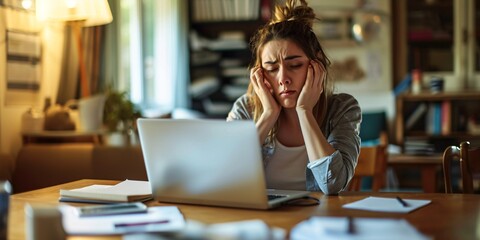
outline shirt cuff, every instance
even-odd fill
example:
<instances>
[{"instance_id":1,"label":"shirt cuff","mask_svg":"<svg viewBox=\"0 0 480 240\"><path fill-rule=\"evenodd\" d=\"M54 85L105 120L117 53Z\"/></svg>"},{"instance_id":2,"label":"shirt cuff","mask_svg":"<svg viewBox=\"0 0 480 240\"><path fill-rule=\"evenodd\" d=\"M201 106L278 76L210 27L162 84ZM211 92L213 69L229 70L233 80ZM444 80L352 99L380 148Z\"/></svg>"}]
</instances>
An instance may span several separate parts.
<instances>
[{"instance_id":1,"label":"shirt cuff","mask_svg":"<svg viewBox=\"0 0 480 240\"><path fill-rule=\"evenodd\" d=\"M330 159L332 159L338 154L338 150L335 151L335 152L328 156L323 157L315 161L308 163L307 166L309 169L315 168L317 166L324 163L325 162Z\"/></svg>"}]
</instances>

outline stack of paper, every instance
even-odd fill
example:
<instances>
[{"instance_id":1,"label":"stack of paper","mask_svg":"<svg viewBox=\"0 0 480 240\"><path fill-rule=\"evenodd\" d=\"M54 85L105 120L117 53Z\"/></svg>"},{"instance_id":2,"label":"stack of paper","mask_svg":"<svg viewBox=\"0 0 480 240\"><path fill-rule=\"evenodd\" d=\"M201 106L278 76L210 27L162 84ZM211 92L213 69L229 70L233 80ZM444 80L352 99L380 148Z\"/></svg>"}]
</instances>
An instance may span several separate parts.
<instances>
[{"instance_id":1,"label":"stack of paper","mask_svg":"<svg viewBox=\"0 0 480 240\"><path fill-rule=\"evenodd\" d=\"M300 223L293 228L290 235L290 239L295 240L302 240L319 239L326 240L330 239L341 240L359 239L370 240L382 240L386 239L393 240L401 240L405 239L414 240L422 240L431 239L419 232L404 219L358 218L354 218L350 224L347 217L313 217ZM353 224L354 231L349 231L352 227Z\"/></svg>"},{"instance_id":2,"label":"stack of paper","mask_svg":"<svg viewBox=\"0 0 480 240\"><path fill-rule=\"evenodd\" d=\"M185 226L185 220L182 214L176 206L167 206L149 207L147 213L128 214L87 217L82 217L78 215L78 211L72 206L63 205L60 208L62 212L63 220L63 226L67 234L72 235L101 235L122 234L138 232L176 232L182 230Z\"/></svg>"},{"instance_id":3,"label":"stack of paper","mask_svg":"<svg viewBox=\"0 0 480 240\"><path fill-rule=\"evenodd\" d=\"M126 180L116 185L93 185L82 188L69 190L61 189L60 192L60 201L69 202L81 202L104 203L127 202L144 201L152 199L152 193L150 185L148 181Z\"/></svg>"}]
</instances>

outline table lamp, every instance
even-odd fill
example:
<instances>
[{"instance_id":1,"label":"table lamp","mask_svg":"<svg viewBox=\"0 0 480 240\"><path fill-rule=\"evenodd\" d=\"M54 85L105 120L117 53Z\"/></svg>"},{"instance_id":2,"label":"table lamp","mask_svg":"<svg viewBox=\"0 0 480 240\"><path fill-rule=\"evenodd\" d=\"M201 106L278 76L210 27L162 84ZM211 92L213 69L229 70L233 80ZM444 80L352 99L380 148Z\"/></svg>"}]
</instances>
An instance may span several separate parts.
<instances>
[{"instance_id":1,"label":"table lamp","mask_svg":"<svg viewBox=\"0 0 480 240\"><path fill-rule=\"evenodd\" d=\"M78 56L81 88L81 97L87 97L91 95L90 85L87 76L86 68L84 60L83 52L82 33L81 28L83 27L98 26L110 23L113 19L108 2L107 0L36 0L36 14L39 21L54 21L65 22L71 26L77 41Z\"/></svg>"}]
</instances>

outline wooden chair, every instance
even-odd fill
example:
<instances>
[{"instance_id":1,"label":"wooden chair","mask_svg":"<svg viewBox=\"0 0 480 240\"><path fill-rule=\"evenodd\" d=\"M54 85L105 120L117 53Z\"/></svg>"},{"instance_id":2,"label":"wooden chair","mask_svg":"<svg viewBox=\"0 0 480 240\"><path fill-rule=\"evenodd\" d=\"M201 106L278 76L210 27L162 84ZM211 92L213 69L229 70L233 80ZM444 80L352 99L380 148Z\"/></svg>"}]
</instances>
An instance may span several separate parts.
<instances>
[{"instance_id":1,"label":"wooden chair","mask_svg":"<svg viewBox=\"0 0 480 240\"><path fill-rule=\"evenodd\" d=\"M355 169L355 172L349 186L349 191L360 191L361 182L362 178L367 177L372 177L372 191L378 191L384 186L385 182L386 168L387 164L386 145L376 145L378 146L365 147L361 147L357 165Z\"/></svg>"},{"instance_id":2,"label":"wooden chair","mask_svg":"<svg viewBox=\"0 0 480 240\"><path fill-rule=\"evenodd\" d=\"M469 143L470 142L466 141L461 143L459 147L457 146L448 146L444 152L443 159L443 169L444 175L445 193L452 193L452 179L451 175L452 171L452 164L457 162L460 164L460 168L462 188L462 193L474 193L474 179L480 179L480 148L472 148Z\"/></svg>"}]
</instances>

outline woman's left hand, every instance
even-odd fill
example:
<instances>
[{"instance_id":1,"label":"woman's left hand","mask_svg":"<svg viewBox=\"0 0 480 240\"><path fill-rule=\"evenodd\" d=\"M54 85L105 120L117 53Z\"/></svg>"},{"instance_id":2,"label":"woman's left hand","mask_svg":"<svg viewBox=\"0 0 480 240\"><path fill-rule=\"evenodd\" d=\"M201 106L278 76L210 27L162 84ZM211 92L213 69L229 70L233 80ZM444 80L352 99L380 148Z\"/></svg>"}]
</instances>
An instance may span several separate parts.
<instances>
[{"instance_id":1,"label":"woman's left hand","mask_svg":"<svg viewBox=\"0 0 480 240\"><path fill-rule=\"evenodd\" d=\"M323 91L323 83L326 77L326 71L324 67L317 61L311 60L307 72L306 80L301 92L297 101L296 108L298 110L304 110L311 111L318 101Z\"/></svg>"}]
</instances>

